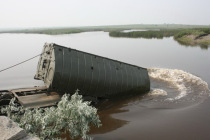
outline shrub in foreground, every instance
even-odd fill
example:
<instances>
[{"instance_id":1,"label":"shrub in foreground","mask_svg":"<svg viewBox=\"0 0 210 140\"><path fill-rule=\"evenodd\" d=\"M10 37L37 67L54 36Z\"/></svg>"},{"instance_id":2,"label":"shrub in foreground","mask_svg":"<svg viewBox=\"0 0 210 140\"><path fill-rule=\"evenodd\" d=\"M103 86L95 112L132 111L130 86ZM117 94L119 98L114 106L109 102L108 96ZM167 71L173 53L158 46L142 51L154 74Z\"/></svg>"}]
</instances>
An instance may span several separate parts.
<instances>
[{"instance_id":1,"label":"shrub in foreground","mask_svg":"<svg viewBox=\"0 0 210 140\"><path fill-rule=\"evenodd\" d=\"M25 129L27 133L30 133L37 136L42 139L59 139L57 137L64 133L64 134L68 132L72 138L76 138L76 137L80 136L84 139L92 139L86 134L90 129L90 123L98 127L102 125L97 114L97 108L90 106L90 102L83 101L82 96L78 94L77 90L76 93L70 97L69 93L64 95L63 96L57 106L57 107L26 109L25 110L20 106L15 103L14 104L15 98L13 98L8 106L1 109L2 113L6 113L9 118L18 123L21 128Z\"/></svg>"}]
</instances>

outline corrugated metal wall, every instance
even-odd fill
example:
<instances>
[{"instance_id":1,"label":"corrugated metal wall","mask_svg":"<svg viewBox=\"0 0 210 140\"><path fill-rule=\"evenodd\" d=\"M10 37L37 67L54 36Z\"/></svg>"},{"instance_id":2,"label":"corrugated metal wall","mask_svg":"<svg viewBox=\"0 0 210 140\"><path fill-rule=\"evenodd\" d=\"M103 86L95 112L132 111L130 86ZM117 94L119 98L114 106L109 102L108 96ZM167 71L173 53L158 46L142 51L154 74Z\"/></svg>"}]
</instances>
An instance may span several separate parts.
<instances>
[{"instance_id":1,"label":"corrugated metal wall","mask_svg":"<svg viewBox=\"0 0 210 140\"><path fill-rule=\"evenodd\" d=\"M107 97L115 95L118 93L124 93L130 91L145 92L150 90L150 82L147 70L144 68L139 67L117 61L87 53L72 49L60 46L54 44L55 62L55 71L53 81L50 87L51 90L56 90L62 92L70 93L74 93L76 89L80 89L80 94L99 97Z\"/></svg>"}]
</instances>

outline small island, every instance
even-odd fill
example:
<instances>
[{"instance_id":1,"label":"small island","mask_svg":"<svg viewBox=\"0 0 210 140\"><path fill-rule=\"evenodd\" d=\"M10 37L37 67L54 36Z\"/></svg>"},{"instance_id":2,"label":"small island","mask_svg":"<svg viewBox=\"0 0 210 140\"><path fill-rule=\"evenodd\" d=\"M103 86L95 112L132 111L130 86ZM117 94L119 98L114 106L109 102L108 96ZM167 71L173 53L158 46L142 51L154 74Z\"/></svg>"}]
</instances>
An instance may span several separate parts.
<instances>
[{"instance_id":1,"label":"small island","mask_svg":"<svg viewBox=\"0 0 210 140\"><path fill-rule=\"evenodd\" d=\"M109 35L112 37L119 37L138 38L145 38L150 39L154 38L158 39L162 39L165 37L174 37L174 40L178 41L181 45L190 46L195 46L208 47L210 44L210 28L198 28L184 29L186 28L180 29L168 29L164 28L162 29L158 30L160 31L148 29L147 31L137 31L129 32L115 31L109 32Z\"/></svg>"},{"instance_id":2,"label":"small island","mask_svg":"<svg viewBox=\"0 0 210 140\"><path fill-rule=\"evenodd\" d=\"M210 28L208 28L204 29L190 30L182 31L174 35L174 39L180 43L181 44L189 46L189 45L191 46L195 46L199 45L202 46L206 46L210 45Z\"/></svg>"}]
</instances>

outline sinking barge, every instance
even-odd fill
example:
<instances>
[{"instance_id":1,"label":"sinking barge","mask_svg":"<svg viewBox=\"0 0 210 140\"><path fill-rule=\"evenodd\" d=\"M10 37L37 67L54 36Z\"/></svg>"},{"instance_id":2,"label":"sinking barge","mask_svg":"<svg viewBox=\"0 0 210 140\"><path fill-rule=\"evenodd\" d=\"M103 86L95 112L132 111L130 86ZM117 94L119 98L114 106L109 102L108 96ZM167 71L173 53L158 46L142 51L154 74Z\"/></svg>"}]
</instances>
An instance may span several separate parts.
<instances>
[{"instance_id":1,"label":"sinking barge","mask_svg":"<svg viewBox=\"0 0 210 140\"><path fill-rule=\"evenodd\" d=\"M0 91L1 95L0 101L0 105L8 103L10 97L16 97L21 105L25 108L41 107L55 105L59 101L61 96L65 93L73 94L77 89L81 92L78 92L84 96L95 98L109 98L122 96L126 95L139 94L144 93L150 90L150 81L147 69L137 66L114 60L100 56L65 47L52 43L50 44L46 43L40 56L38 63L36 75L34 77L35 79L44 81L45 87L22 88L18 89ZM9 92L9 96L2 93Z\"/></svg>"},{"instance_id":2,"label":"sinking barge","mask_svg":"<svg viewBox=\"0 0 210 140\"><path fill-rule=\"evenodd\" d=\"M45 43L44 47L38 63L37 72L35 76L36 79L43 80L45 84L49 91L56 91L62 94L65 93L74 93L78 89L80 90L80 94L95 97L103 97L107 98L118 95L123 94L141 93L146 92L150 90L150 81L147 69L129 64L107 58L92 54L69 48L55 44L49 44Z\"/></svg>"}]
</instances>

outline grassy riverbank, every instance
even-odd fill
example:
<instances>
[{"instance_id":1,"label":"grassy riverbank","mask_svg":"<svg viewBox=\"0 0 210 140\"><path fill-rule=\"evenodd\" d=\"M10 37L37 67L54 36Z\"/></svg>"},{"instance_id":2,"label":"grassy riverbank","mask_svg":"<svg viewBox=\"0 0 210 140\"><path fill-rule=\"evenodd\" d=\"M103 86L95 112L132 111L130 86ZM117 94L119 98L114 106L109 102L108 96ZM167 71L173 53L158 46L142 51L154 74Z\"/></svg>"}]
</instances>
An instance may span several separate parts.
<instances>
[{"instance_id":1,"label":"grassy riverbank","mask_svg":"<svg viewBox=\"0 0 210 140\"><path fill-rule=\"evenodd\" d=\"M146 31L137 31L131 32L113 31L108 34L112 37L119 37L138 38L147 38L149 39L154 38L161 39L164 37L169 37L173 36L175 40L179 42L180 44L188 46L194 46L199 45L204 47L210 45L210 28L194 28L190 29L161 29L158 31L154 31L150 30Z\"/></svg>"},{"instance_id":2,"label":"grassy riverbank","mask_svg":"<svg viewBox=\"0 0 210 140\"><path fill-rule=\"evenodd\" d=\"M199 29L185 30L178 33L174 35L174 39L180 43L180 44L193 46L199 45L202 46L206 46L210 45L210 28L206 28L202 29Z\"/></svg>"},{"instance_id":3,"label":"grassy riverbank","mask_svg":"<svg viewBox=\"0 0 210 140\"><path fill-rule=\"evenodd\" d=\"M202 25L191 25L173 24L134 24L132 25L118 25L100 26L95 26L77 27L61 27L43 28L37 28L19 29L8 29L6 30L0 29L0 33L26 33L45 34L53 35L62 34L68 34L85 32L94 31L98 31L113 32L117 32L125 30L136 29L145 29L152 30L156 29L163 30L179 30L184 29L201 28L205 28L209 27L210 29L210 26Z\"/></svg>"}]
</instances>

